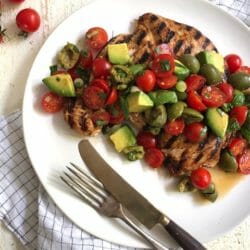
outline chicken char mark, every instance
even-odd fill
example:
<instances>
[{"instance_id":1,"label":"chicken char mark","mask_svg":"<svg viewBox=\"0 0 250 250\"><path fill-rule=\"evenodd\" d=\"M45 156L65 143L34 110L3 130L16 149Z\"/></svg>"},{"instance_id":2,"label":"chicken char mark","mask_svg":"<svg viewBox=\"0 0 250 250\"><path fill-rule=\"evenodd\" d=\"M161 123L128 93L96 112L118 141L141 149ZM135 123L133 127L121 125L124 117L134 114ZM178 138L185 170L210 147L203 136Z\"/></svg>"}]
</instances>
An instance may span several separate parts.
<instances>
[{"instance_id":1,"label":"chicken char mark","mask_svg":"<svg viewBox=\"0 0 250 250\"><path fill-rule=\"evenodd\" d=\"M173 136L162 134L159 141L160 141L159 146L161 147L166 159L164 163L167 168L171 174L176 176L181 175L187 174L196 169L200 167L206 167L211 168L216 166L220 158L220 154L222 149L226 146L226 140L218 137L212 134L210 134L202 141L198 143L192 143L187 140L184 135L178 136Z\"/></svg>"}]
</instances>

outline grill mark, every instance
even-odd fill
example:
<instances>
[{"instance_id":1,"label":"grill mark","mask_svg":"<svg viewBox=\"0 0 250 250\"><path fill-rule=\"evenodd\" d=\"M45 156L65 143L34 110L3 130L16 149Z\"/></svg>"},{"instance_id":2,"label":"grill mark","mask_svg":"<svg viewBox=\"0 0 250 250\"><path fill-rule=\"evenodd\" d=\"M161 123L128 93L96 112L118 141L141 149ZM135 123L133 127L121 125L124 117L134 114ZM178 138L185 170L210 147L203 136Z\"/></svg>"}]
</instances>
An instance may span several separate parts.
<instances>
[{"instance_id":1,"label":"grill mark","mask_svg":"<svg viewBox=\"0 0 250 250\"><path fill-rule=\"evenodd\" d=\"M216 137L216 141L214 149L211 151L210 155L210 159L214 157L217 152L217 151L221 144L221 139L218 137Z\"/></svg>"},{"instance_id":2,"label":"grill mark","mask_svg":"<svg viewBox=\"0 0 250 250\"><path fill-rule=\"evenodd\" d=\"M85 131L86 128L85 123L85 117L83 116L81 116L79 120L79 124L82 130Z\"/></svg>"},{"instance_id":3,"label":"grill mark","mask_svg":"<svg viewBox=\"0 0 250 250\"><path fill-rule=\"evenodd\" d=\"M212 42L207 38L206 38L202 46L203 49L207 48L207 46Z\"/></svg>"},{"instance_id":4,"label":"grill mark","mask_svg":"<svg viewBox=\"0 0 250 250\"><path fill-rule=\"evenodd\" d=\"M196 163L200 161L204 155L202 152L200 153L199 154L194 161Z\"/></svg>"},{"instance_id":5,"label":"grill mark","mask_svg":"<svg viewBox=\"0 0 250 250\"><path fill-rule=\"evenodd\" d=\"M176 173L180 172L180 169L181 171L183 167L182 167L184 162L186 161L185 154L186 154L188 150L186 149L185 149L182 154L180 158L181 159L175 166L174 164L174 168L178 171Z\"/></svg>"},{"instance_id":6,"label":"grill mark","mask_svg":"<svg viewBox=\"0 0 250 250\"><path fill-rule=\"evenodd\" d=\"M183 40L178 40L174 48L174 53L177 54L181 47L183 43Z\"/></svg>"},{"instance_id":7,"label":"grill mark","mask_svg":"<svg viewBox=\"0 0 250 250\"><path fill-rule=\"evenodd\" d=\"M197 30L195 35L194 38L196 40L200 39L201 35L202 36L201 32Z\"/></svg>"},{"instance_id":8,"label":"grill mark","mask_svg":"<svg viewBox=\"0 0 250 250\"><path fill-rule=\"evenodd\" d=\"M192 26L186 25L186 30L188 31L190 31L194 28Z\"/></svg>"},{"instance_id":9,"label":"grill mark","mask_svg":"<svg viewBox=\"0 0 250 250\"><path fill-rule=\"evenodd\" d=\"M165 146L165 148L170 148L175 141L177 140L177 136L172 136L167 142Z\"/></svg>"},{"instance_id":10,"label":"grill mark","mask_svg":"<svg viewBox=\"0 0 250 250\"><path fill-rule=\"evenodd\" d=\"M155 15L151 15L150 20L151 23L157 20L159 18Z\"/></svg>"},{"instance_id":11,"label":"grill mark","mask_svg":"<svg viewBox=\"0 0 250 250\"><path fill-rule=\"evenodd\" d=\"M166 40L163 42L168 43L169 43L173 37L174 37L175 33L174 31L170 30L167 35Z\"/></svg>"},{"instance_id":12,"label":"grill mark","mask_svg":"<svg viewBox=\"0 0 250 250\"><path fill-rule=\"evenodd\" d=\"M137 45L140 45L143 39L146 35L146 32L145 31L141 31L139 35L136 40Z\"/></svg>"},{"instance_id":13,"label":"grill mark","mask_svg":"<svg viewBox=\"0 0 250 250\"><path fill-rule=\"evenodd\" d=\"M201 150L204 148L208 141L208 140L207 136L204 140L199 143L199 145L198 149Z\"/></svg>"},{"instance_id":14,"label":"grill mark","mask_svg":"<svg viewBox=\"0 0 250 250\"><path fill-rule=\"evenodd\" d=\"M184 54L190 54L192 49L192 46L189 46L185 49Z\"/></svg>"},{"instance_id":15,"label":"grill mark","mask_svg":"<svg viewBox=\"0 0 250 250\"><path fill-rule=\"evenodd\" d=\"M142 63L146 62L149 58L150 57L150 53L147 51L145 51L142 55L140 59L139 58L138 63Z\"/></svg>"},{"instance_id":16,"label":"grill mark","mask_svg":"<svg viewBox=\"0 0 250 250\"><path fill-rule=\"evenodd\" d=\"M166 27L166 24L163 22L161 22L157 30L157 34L160 34L162 30Z\"/></svg>"}]
</instances>

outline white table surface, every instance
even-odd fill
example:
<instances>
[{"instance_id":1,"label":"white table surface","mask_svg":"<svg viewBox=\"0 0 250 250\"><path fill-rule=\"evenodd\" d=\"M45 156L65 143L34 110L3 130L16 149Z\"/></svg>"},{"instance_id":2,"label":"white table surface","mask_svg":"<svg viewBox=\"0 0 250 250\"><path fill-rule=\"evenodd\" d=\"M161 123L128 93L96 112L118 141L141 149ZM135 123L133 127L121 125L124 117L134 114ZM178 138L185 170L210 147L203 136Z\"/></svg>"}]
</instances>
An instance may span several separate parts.
<instances>
[{"instance_id":1,"label":"white table surface","mask_svg":"<svg viewBox=\"0 0 250 250\"><path fill-rule=\"evenodd\" d=\"M33 61L40 47L48 36L58 24L68 16L87 2L86 0L49 0L37 1L27 0L23 3L19 5L9 4L7 0L3 0L4 4L3 11L0 23L3 27L8 29L7 33L9 37L4 44L0 44L0 114L7 114L17 109L21 108L24 89L27 76ZM207 244L208 249L243 250L250 250L250 217L249 217L232 231ZM15 24L15 18L17 11L26 7L30 7L34 8L40 13L42 20L42 24L40 30L30 36L26 40L17 36L18 30ZM22 246L8 230L0 222L0 250L19 250L24 249ZM250 202L249 201L246 196L246 202Z\"/></svg>"}]
</instances>

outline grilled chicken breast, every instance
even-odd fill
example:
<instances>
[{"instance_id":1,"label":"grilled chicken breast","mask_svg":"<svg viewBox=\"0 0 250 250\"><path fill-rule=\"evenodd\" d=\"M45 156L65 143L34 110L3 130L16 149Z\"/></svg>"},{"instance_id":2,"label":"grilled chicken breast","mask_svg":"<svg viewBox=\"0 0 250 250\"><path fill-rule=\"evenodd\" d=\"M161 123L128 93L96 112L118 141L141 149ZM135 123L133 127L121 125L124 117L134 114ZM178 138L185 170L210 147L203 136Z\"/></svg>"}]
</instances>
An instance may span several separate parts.
<instances>
[{"instance_id":1,"label":"grilled chicken breast","mask_svg":"<svg viewBox=\"0 0 250 250\"><path fill-rule=\"evenodd\" d=\"M213 43L204 35L200 31L195 28L185 24L179 23L170 19L151 13L144 13L138 20L134 32L131 34L121 34L111 39L108 44L127 43L131 58L133 63L141 63L148 64L152 56L153 49L158 45L164 43L168 44L172 50L176 58L177 58L183 54L190 54L194 55L198 53L203 50L217 50ZM98 56L107 56L107 45L101 52Z\"/></svg>"},{"instance_id":2,"label":"grilled chicken breast","mask_svg":"<svg viewBox=\"0 0 250 250\"><path fill-rule=\"evenodd\" d=\"M203 166L204 167L212 168L216 166L220 158L221 150L227 146L228 142L228 138L222 139L216 136L211 133L202 141L198 143L192 143L187 140L184 135L176 136L170 136L165 133L160 136L159 144L166 158L165 165L168 169L172 175L181 175L189 173L193 170Z\"/></svg>"},{"instance_id":3,"label":"grilled chicken breast","mask_svg":"<svg viewBox=\"0 0 250 250\"><path fill-rule=\"evenodd\" d=\"M64 109L64 117L65 121L69 124L70 127L79 133L85 136L93 136L98 134L101 130L101 126L96 126L93 122L91 118L95 112L85 107L84 106L81 98L69 98L65 104Z\"/></svg>"}]
</instances>

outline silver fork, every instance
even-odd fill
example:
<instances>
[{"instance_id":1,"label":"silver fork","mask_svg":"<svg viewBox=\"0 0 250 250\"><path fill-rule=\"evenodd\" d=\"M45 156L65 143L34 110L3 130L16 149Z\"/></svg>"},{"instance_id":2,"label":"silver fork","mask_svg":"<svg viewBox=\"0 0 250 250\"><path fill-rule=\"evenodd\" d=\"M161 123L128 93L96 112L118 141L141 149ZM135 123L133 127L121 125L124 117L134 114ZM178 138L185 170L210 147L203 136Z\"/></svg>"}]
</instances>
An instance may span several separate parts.
<instances>
[{"instance_id":1,"label":"silver fork","mask_svg":"<svg viewBox=\"0 0 250 250\"><path fill-rule=\"evenodd\" d=\"M139 234L150 243L153 248L163 250L168 250L168 248L158 241L153 238L152 236L144 226L134 222L135 220L124 207L107 192L99 181L84 170L71 162L71 167L67 167L71 174L64 172L64 177L60 176L61 179L71 188L84 200L92 207L101 214L110 217L118 218L122 220L131 227Z\"/></svg>"}]
</instances>

